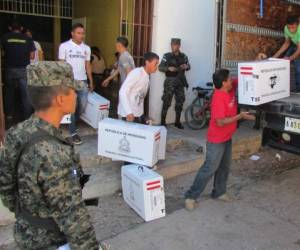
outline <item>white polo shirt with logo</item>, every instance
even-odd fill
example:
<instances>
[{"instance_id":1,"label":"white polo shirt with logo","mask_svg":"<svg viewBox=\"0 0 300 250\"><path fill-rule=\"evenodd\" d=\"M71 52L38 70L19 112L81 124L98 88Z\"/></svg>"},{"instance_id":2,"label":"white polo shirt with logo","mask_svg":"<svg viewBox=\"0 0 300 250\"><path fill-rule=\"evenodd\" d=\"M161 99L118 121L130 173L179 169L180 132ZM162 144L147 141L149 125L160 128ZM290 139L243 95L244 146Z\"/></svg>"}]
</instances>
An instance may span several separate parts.
<instances>
[{"instance_id":1,"label":"white polo shirt with logo","mask_svg":"<svg viewBox=\"0 0 300 250\"><path fill-rule=\"evenodd\" d=\"M65 42L60 45L59 50L59 60L63 60L70 64L72 66L73 70L74 78L77 80L87 80L87 76L86 69L85 65L86 61L90 61L91 53L90 47L85 44L86 43L77 44L70 39L70 40Z\"/></svg>"}]
</instances>

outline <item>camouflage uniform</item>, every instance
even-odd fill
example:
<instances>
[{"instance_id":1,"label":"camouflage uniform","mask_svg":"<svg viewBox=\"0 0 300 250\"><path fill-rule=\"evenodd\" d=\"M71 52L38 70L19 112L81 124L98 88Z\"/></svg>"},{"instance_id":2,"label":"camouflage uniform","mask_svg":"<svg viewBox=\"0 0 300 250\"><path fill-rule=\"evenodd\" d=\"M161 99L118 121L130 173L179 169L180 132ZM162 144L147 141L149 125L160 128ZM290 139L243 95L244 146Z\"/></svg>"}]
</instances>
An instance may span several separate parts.
<instances>
[{"instance_id":1,"label":"camouflage uniform","mask_svg":"<svg viewBox=\"0 0 300 250\"><path fill-rule=\"evenodd\" d=\"M184 88L189 86L188 85L185 75L185 71L179 69L179 66L183 64L188 64L188 70L190 69L190 65L188 59L188 58L185 54L180 52L178 55L171 53L165 53L159 66L159 70L167 75L164 84L164 90L162 98L163 104L162 111L161 115L162 123L164 123L167 115L167 112L170 106L172 101L173 95L175 95L175 99L176 103L175 105L176 117L176 123L179 122L180 124L180 118L184 103L185 99L185 93ZM174 67L178 69L176 72L171 72L167 69L170 67Z\"/></svg>"},{"instance_id":2,"label":"camouflage uniform","mask_svg":"<svg viewBox=\"0 0 300 250\"><path fill-rule=\"evenodd\" d=\"M33 249L54 250L68 241L72 250L93 250L99 249L94 230L90 221L90 217L83 201L81 187L79 182L78 173L82 173L79 157L74 152L73 147L63 138L60 130L34 115L32 117L9 130L5 139L5 147L0 153L0 196L5 206L15 213L17 218L14 229L14 237L20 249ZM71 66L66 63L50 62L39 62L38 65L31 65L27 67L29 86L48 86L65 85L78 90L82 83L74 81ZM18 207L35 217L53 220L58 227L58 231L35 226L23 217L18 215ZM18 168L15 175L15 162L18 157L18 153L37 130L54 139L38 141L25 149L19 159Z\"/></svg>"}]
</instances>

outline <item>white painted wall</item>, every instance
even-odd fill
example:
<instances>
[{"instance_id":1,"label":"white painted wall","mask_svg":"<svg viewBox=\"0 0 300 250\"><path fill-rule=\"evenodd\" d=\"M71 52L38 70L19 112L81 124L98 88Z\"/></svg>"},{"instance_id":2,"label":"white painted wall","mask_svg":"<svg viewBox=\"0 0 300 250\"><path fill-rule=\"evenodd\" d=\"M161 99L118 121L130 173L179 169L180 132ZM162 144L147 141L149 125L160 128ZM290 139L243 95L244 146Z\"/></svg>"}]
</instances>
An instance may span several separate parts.
<instances>
[{"instance_id":1,"label":"white painted wall","mask_svg":"<svg viewBox=\"0 0 300 250\"><path fill-rule=\"evenodd\" d=\"M185 107L193 100L194 96L191 90L193 86L199 85L203 85L210 80L215 66L215 51L217 19L216 18L216 0L154 0L154 7L153 31L152 46L152 51L157 52L161 58L165 52L170 52L170 38L175 37L182 38L182 50L189 58L192 69L187 73L187 77L190 87L186 94L186 98ZM164 74L159 72L151 76L150 94L149 101L149 114L155 123L160 123L160 116L162 104L161 98L163 91ZM167 123L173 123L175 118L174 103L173 99L173 103L169 110L167 118ZM182 119L185 117L182 113Z\"/></svg>"}]
</instances>

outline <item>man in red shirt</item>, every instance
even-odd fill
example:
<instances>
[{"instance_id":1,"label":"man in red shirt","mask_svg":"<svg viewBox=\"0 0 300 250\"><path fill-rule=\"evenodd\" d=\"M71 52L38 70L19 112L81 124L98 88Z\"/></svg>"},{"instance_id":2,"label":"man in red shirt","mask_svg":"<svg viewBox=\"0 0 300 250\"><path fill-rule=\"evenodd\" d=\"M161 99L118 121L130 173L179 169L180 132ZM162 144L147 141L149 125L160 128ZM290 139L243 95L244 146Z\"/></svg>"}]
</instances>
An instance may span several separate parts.
<instances>
[{"instance_id":1,"label":"man in red shirt","mask_svg":"<svg viewBox=\"0 0 300 250\"><path fill-rule=\"evenodd\" d=\"M232 155L232 137L237 128L237 121L242 119L251 120L255 120L255 117L246 112L237 113L237 102L235 93L237 86L237 82L233 83L231 79L229 70L225 69L220 69L213 74L213 80L215 88L211 105L211 118L207 135L206 158L204 165L200 168L190 189L185 194L185 206L187 210L191 211L195 209L196 205L196 200L204 190L209 180L214 176L214 186L212 194L212 198L219 199L225 201L230 201L230 200L226 193L226 189Z\"/></svg>"}]
</instances>

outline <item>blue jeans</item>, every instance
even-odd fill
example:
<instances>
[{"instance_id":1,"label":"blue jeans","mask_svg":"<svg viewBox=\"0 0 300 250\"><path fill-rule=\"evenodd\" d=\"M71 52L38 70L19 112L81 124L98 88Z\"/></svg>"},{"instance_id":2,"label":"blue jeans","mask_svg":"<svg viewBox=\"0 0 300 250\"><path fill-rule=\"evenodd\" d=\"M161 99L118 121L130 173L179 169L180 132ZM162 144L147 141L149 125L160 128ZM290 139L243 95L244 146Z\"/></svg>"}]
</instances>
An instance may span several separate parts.
<instances>
[{"instance_id":1,"label":"blue jeans","mask_svg":"<svg viewBox=\"0 0 300 250\"><path fill-rule=\"evenodd\" d=\"M87 81L83 81L86 83L86 87L83 90L75 92L77 93L77 102L76 109L75 113L71 115L71 123L69 127L69 131L71 135L75 135L77 132L77 128L76 124L80 118L80 116L83 112L84 111L87 104L88 96L88 91L89 93Z\"/></svg>"},{"instance_id":2,"label":"blue jeans","mask_svg":"<svg viewBox=\"0 0 300 250\"><path fill-rule=\"evenodd\" d=\"M296 87L297 91L300 91L300 58L295 59L292 63L294 63L295 69L295 73ZM288 57L292 55L296 52L297 48L297 46L295 45L293 45L286 51L284 56Z\"/></svg>"},{"instance_id":3,"label":"blue jeans","mask_svg":"<svg viewBox=\"0 0 300 250\"><path fill-rule=\"evenodd\" d=\"M214 143L207 142L206 153L206 159L203 166L199 170L194 180L193 184L190 188L185 194L185 198L194 199L196 200L204 190L206 186L210 179L214 176L214 184L212 194L212 198L217 198L222 195L226 193L227 183L232 156L232 141L230 140L223 143L214 144Z\"/></svg>"},{"instance_id":4,"label":"blue jeans","mask_svg":"<svg viewBox=\"0 0 300 250\"><path fill-rule=\"evenodd\" d=\"M32 105L31 105L27 91L27 82L26 69L25 67L22 67L18 68L6 68L5 71L5 99L4 97L5 103L5 112L7 116L13 116L15 112L16 104L16 97L15 93L17 87L19 88L21 100L21 111L23 115L23 119L25 119L29 118L33 111Z\"/></svg>"}]
</instances>

